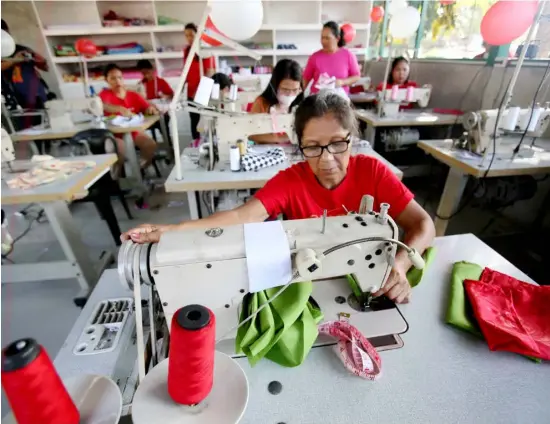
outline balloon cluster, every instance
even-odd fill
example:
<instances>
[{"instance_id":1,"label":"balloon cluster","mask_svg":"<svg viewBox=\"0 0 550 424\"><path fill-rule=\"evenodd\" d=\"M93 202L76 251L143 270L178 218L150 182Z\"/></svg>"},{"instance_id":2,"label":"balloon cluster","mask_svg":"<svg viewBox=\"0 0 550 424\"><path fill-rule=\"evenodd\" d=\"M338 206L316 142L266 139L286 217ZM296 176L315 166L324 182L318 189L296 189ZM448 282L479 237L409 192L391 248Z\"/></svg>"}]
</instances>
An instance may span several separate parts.
<instances>
[{"instance_id":1,"label":"balloon cluster","mask_svg":"<svg viewBox=\"0 0 550 424\"><path fill-rule=\"evenodd\" d=\"M407 4L406 0L391 0L388 4L387 11L390 16L389 27L389 32L394 39L405 39L411 37L417 30L420 24L420 13L418 9Z\"/></svg>"}]
</instances>

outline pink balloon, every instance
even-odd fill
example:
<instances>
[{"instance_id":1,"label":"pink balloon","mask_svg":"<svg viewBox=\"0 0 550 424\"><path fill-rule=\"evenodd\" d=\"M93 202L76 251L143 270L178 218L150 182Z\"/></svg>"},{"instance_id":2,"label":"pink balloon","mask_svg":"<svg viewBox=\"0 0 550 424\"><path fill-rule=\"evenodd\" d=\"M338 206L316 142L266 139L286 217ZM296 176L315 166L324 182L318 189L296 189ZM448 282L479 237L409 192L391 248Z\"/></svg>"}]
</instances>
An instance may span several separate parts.
<instances>
[{"instance_id":1,"label":"pink balloon","mask_svg":"<svg viewBox=\"0 0 550 424\"><path fill-rule=\"evenodd\" d=\"M538 1L518 1L500 0L489 9L483 18L481 24L481 34L485 42L493 46L497 46L509 44L523 34L534 22L534 18L536 14L538 6Z\"/></svg>"},{"instance_id":2,"label":"pink balloon","mask_svg":"<svg viewBox=\"0 0 550 424\"><path fill-rule=\"evenodd\" d=\"M353 25L349 23L346 23L341 26L341 30L343 31L344 37L344 41L348 44L352 42L356 35L356 31Z\"/></svg>"}]
</instances>

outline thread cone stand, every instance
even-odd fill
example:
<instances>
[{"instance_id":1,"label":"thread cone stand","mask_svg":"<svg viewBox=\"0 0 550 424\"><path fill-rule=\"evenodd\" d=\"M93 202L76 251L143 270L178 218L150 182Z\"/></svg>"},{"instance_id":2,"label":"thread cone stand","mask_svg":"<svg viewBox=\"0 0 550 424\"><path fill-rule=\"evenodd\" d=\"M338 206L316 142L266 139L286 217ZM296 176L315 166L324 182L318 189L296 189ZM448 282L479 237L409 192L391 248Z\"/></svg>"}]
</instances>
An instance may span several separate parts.
<instances>
[{"instance_id":1,"label":"thread cone stand","mask_svg":"<svg viewBox=\"0 0 550 424\"><path fill-rule=\"evenodd\" d=\"M168 359L161 362L148 373L139 386L134 396L132 407L132 419L134 424L149 424L155 422L186 424L237 424L243 416L248 400L248 382L245 374L241 367L230 357L216 350L214 362L214 380L212 390L207 398L200 404L194 407L176 404L169 395L167 387L168 369Z\"/></svg>"}]
</instances>

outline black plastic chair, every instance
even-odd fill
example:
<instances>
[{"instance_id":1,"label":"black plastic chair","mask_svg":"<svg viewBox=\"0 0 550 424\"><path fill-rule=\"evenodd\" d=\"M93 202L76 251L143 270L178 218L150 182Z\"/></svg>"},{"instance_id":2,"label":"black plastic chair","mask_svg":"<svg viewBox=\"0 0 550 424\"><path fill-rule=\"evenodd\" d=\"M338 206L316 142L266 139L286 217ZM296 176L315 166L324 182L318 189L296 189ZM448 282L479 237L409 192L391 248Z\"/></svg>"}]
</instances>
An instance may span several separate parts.
<instances>
[{"instance_id":1,"label":"black plastic chair","mask_svg":"<svg viewBox=\"0 0 550 424\"><path fill-rule=\"evenodd\" d=\"M115 164L110 173L106 174L102 177L90 188L88 196L75 202L93 202L101 216L106 222L117 245L120 245L120 236L121 232L111 202L111 196L117 196L125 211L128 219L133 219L128 204L118 183L118 176L117 167ZM87 155L91 155L117 153L117 146L115 137L111 132L105 129L90 129L79 132L69 140L71 146L72 154L83 153Z\"/></svg>"}]
</instances>

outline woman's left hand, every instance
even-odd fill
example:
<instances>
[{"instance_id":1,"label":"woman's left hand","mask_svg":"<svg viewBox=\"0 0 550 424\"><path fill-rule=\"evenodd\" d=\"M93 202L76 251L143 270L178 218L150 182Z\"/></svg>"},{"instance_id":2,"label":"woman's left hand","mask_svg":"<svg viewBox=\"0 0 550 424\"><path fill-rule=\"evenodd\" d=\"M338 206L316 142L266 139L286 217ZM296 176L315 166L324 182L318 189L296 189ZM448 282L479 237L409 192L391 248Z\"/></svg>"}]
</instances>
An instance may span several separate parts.
<instances>
[{"instance_id":1,"label":"woman's left hand","mask_svg":"<svg viewBox=\"0 0 550 424\"><path fill-rule=\"evenodd\" d=\"M408 303L412 293L412 289L406 277L406 271L403 271L402 267L396 265L392 269L389 277L385 285L378 291L373 294L374 298L385 294L388 298L399 304L402 303Z\"/></svg>"},{"instance_id":2,"label":"woman's left hand","mask_svg":"<svg viewBox=\"0 0 550 424\"><path fill-rule=\"evenodd\" d=\"M343 87L344 85L344 84L343 80L339 79L336 79L335 83L335 87L338 88Z\"/></svg>"}]
</instances>

